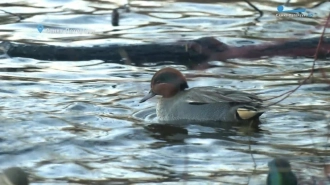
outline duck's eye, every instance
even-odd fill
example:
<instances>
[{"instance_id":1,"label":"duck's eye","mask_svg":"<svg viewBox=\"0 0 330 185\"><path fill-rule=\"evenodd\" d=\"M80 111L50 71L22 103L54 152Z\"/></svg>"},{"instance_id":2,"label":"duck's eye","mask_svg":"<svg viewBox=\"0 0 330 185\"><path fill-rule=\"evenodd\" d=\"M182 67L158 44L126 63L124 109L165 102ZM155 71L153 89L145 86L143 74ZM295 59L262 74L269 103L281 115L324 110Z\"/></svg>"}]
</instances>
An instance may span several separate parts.
<instances>
[{"instance_id":1,"label":"duck's eye","mask_svg":"<svg viewBox=\"0 0 330 185\"><path fill-rule=\"evenodd\" d=\"M161 82L162 81L158 80L154 83L158 84L161 83Z\"/></svg>"}]
</instances>

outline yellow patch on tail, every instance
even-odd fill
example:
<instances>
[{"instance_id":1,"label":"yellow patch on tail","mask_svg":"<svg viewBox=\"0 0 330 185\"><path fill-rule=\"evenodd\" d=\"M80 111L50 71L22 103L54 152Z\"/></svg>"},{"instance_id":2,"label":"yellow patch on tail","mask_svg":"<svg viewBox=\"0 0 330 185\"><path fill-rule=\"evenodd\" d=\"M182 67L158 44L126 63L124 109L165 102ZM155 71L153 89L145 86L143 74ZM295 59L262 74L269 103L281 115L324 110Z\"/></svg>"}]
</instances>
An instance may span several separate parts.
<instances>
[{"instance_id":1,"label":"yellow patch on tail","mask_svg":"<svg viewBox=\"0 0 330 185\"><path fill-rule=\"evenodd\" d=\"M237 112L241 119L245 119L243 120L249 119L253 117L257 114L259 113L256 111L243 108L239 108L238 107Z\"/></svg>"}]
</instances>

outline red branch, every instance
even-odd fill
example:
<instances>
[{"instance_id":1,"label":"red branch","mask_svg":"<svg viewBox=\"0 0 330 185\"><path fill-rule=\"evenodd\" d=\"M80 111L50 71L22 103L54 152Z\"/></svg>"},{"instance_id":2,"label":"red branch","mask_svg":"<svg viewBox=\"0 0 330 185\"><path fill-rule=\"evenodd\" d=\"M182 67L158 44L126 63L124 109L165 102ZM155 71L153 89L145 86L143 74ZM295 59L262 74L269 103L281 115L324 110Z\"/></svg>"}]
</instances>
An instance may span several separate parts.
<instances>
[{"instance_id":1,"label":"red branch","mask_svg":"<svg viewBox=\"0 0 330 185\"><path fill-rule=\"evenodd\" d=\"M279 100L268 105L267 106L275 105L276 104L282 101L288 97L297 90L304 84L313 76L315 68L316 61L318 57L318 55L321 45L325 31L330 19L330 12L328 16L328 17L322 32L321 36L319 40L318 47L317 45L315 56L314 54L314 59L311 71L308 77L303 80L297 87L289 91L277 96L270 98L271 99L266 99L266 101L268 100L275 99L284 95L285 95L284 97ZM323 76L326 80L326 75L323 69L321 69L322 74L322 78Z\"/></svg>"}]
</instances>

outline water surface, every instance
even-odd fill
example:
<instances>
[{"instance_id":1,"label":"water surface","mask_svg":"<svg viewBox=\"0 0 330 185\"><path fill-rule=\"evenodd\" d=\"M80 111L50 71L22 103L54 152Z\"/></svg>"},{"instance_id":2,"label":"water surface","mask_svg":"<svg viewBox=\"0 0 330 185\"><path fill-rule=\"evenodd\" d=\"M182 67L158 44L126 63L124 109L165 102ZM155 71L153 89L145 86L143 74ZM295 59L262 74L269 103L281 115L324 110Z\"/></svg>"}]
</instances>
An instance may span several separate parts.
<instances>
[{"instance_id":1,"label":"water surface","mask_svg":"<svg viewBox=\"0 0 330 185\"><path fill-rule=\"evenodd\" d=\"M246 127L221 124L192 124L163 125L158 123L154 109L157 97L142 104L137 103L149 89L149 82L153 74L163 66L138 67L107 63L99 60L72 62L43 61L27 58L1 58L0 63L0 95L1 99L0 132L0 170L12 166L21 166L29 173L32 184L121 184L192 184L264 184L267 172L267 162L276 157L285 157L290 159L294 171L306 180L312 176L323 177L323 164L329 162L329 133L330 87L322 79L320 74L316 73L312 83L305 85L285 100L273 107L260 117L262 123L258 129L251 131ZM226 43L235 45L244 44L258 44L278 38L306 38L320 36L321 28L330 9L330 2L308 10L318 14L312 18L276 18L276 7L285 1L254 2L265 13L258 21L254 20L260 15L243 2L189 1L131 1L131 12L122 14L119 27L112 27L111 22L112 9L124 4L126 1L48 0L36 1L12 1L8 3L0 3L1 9L24 16L23 20L19 22L17 17L1 13L0 37L4 40L27 43L41 43L57 45L95 45L155 42L167 42L182 39L194 39L206 36L214 36ZM216 86L260 93L267 98L295 88L307 76L312 65L312 59L300 58L274 57L254 60L232 60L236 63L215 62L217 67L200 71L189 69L184 66L172 65L188 76L189 87L204 86ZM37 23L52 27L91 29L99 32L96 34L49 34L39 33L36 28ZM309 8L316 4L308 1L296 1L292 6ZM329 60L319 60L318 63L329 72L330 66Z\"/></svg>"}]
</instances>

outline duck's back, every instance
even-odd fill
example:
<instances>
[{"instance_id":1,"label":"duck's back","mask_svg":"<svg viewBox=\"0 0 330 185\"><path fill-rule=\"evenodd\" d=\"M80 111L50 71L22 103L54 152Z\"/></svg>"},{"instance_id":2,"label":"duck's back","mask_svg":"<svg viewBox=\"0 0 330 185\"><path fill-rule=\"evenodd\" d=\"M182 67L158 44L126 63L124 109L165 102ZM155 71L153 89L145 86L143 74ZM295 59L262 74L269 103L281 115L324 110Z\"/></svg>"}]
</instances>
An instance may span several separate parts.
<instances>
[{"instance_id":1,"label":"duck's back","mask_svg":"<svg viewBox=\"0 0 330 185\"><path fill-rule=\"evenodd\" d=\"M198 87L183 91L170 98L161 98L157 106L157 114L160 121L190 120L197 121L212 121L235 122L242 121L237 114L237 108L245 108L258 111L258 109L262 107L261 105L262 101L255 95L239 91L236 91L228 89L206 86L208 87Z\"/></svg>"}]
</instances>

